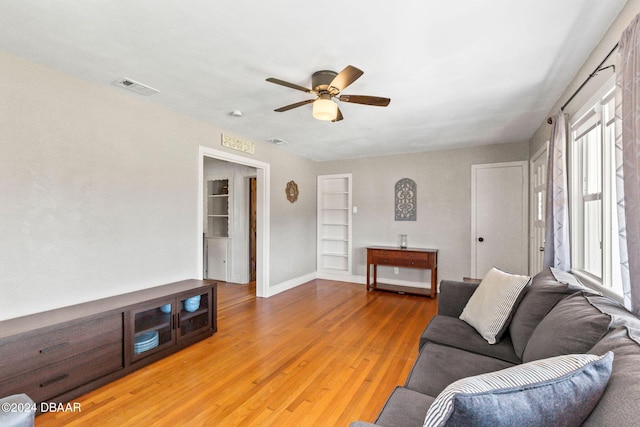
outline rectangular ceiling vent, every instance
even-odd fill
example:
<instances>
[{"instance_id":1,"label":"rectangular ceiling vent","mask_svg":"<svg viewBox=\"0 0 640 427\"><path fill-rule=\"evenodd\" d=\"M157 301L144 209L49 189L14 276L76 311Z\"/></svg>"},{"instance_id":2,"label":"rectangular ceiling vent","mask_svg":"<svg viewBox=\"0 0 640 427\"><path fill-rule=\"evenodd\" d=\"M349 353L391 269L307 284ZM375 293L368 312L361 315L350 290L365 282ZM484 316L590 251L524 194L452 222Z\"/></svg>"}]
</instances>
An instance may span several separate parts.
<instances>
[{"instance_id":1,"label":"rectangular ceiling vent","mask_svg":"<svg viewBox=\"0 0 640 427\"><path fill-rule=\"evenodd\" d=\"M279 138L269 138L271 139L267 139L267 141L275 145L284 145L288 142Z\"/></svg>"},{"instance_id":2,"label":"rectangular ceiling vent","mask_svg":"<svg viewBox=\"0 0 640 427\"><path fill-rule=\"evenodd\" d=\"M159 91L150 87L130 79L125 78L121 79L111 82L116 86L121 87L141 95L147 96L159 93Z\"/></svg>"}]
</instances>

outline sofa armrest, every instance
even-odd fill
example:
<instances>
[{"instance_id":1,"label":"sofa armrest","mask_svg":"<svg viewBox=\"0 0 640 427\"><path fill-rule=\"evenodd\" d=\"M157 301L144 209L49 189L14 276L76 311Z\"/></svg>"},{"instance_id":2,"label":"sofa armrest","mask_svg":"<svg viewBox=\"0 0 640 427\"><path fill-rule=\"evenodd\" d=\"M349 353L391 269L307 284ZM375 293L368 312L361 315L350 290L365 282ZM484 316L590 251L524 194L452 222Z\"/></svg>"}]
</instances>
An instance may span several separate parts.
<instances>
[{"instance_id":1,"label":"sofa armrest","mask_svg":"<svg viewBox=\"0 0 640 427\"><path fill-rule=\"evenodd\" d=\"M442 280L440 284L440 291L438 295L438 314L454 317L459 317L471 296L475 291L479 285L479 283L455 281L449 280Z\"/></svg>"}]
</instances>

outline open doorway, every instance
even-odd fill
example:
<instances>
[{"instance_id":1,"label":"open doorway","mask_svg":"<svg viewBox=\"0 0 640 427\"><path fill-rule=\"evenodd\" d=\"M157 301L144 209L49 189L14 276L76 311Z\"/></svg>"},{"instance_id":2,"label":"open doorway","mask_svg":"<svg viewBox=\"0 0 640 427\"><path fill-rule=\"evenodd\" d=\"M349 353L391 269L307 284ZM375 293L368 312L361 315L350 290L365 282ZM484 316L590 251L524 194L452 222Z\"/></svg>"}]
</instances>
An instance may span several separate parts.
<instances>
[{"instance_id":1,"label":"open doorway","mask_svg":"<svg viewBox=\"0 0 640 427\"><path fill-rule=\"evenodd\" d=\"M204 279L205 251L206 244L205 231L205 205L202 198L206 193L205 168L205 159L217 159L234 164L247 166L255 168L255 238L255 269L256 297L269 297L269 211L270 195L269 191L270 173L270 164L219 150L204 147L200 147L199 151L198 198L198 248L197 271L196 278ZM249 242L249 228L248 223L244 232ZM247 212L249 212L250 197L246 197ZM247 255L244 259L248 264L249 257L248 250ZM247 181L249 192L251 181Z\"/></svg>"},{"instance_id":2,"label":"open doorway","mask_svg":"<svg viewBox=\"0 0 640 427\"><path fill-rule=\"evenodd\" d=\"M255 281L255 249L257 223L255 215L257 214L257 187L251 188L251 181L257 186L256 168L205 156L204 161L204 228L204 255L203 278L231 283L244 284ZM253 263L251 263L251 254L253 254ZM251 280L251 272L254 276Z\"/></svg>"}]
</instances>

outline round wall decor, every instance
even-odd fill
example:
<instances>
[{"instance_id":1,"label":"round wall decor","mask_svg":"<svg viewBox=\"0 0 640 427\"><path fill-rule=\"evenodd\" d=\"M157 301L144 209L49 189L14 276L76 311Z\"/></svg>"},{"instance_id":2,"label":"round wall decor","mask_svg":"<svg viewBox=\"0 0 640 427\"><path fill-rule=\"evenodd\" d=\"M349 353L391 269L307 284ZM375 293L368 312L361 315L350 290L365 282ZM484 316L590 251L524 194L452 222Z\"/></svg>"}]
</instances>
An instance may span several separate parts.
<instances>
[{"instance_id":1,"label":"round wall decor","mask_svg":"<svg viewBox=\"0 0 640 427\"><path fill-rule=\"evenodd\" d=\"M289 181L287 184L285 191L288 200L292 203L293 203L297 200L299 193L298 187L296 183L293 181Z\"/></svg>"}]
</instances>

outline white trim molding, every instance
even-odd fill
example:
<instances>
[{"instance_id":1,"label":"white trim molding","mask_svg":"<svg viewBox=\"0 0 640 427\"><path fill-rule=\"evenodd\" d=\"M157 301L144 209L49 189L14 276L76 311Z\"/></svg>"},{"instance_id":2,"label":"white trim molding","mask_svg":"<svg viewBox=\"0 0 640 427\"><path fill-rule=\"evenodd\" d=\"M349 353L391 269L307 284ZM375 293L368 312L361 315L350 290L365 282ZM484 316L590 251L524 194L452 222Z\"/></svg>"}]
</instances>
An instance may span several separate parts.
<instances>
[{"instance_id":1,"label":"white trim molding","mask_svg":"<svg viewBox=\"0 0 640 427\"><path fill-rule=\"evenodd\" d=\"M274 294L270 287L270 256L269 252L270 240L270 164L250 158L200 145L198 155L198 189L197 208L198 218L196 242L198 246L195 270L195 277L199 279L203 278L203 229L204 207L202 201L202 196L204 189L204 158L208 157L257 168L257 237L256 260L256 297L267 297Z\"/></svg>"},{"instance_id":2,"label":"white trim molding","mask_svg":"<svg viewBox=\"0 0 640 427\"><path fill-rule=\"evenodd\" d=\"M345 282L366 285L366 276L354 275L347 276L345 275L335 275L323 273L318 273L316 278L320 279ZM384 284L430 290L431 288L430 283L385 278L383 280Z\"/></svg>"},{"instance_id":3,"label":"white trim molding","mask_svg":"<svg viewBox=\"0 0 640 427\"><path fill-rule=\"evenodd\" d=\"M273 286L269 288L269 292L268 297L281 293L294 288L317 278L316 272L312 272L286 281Z\"/></svg>"}]
</instances>

